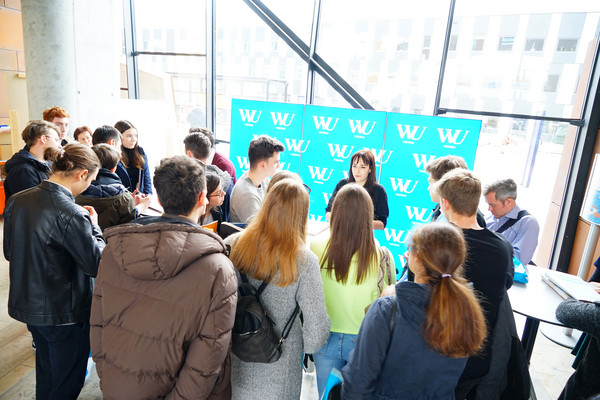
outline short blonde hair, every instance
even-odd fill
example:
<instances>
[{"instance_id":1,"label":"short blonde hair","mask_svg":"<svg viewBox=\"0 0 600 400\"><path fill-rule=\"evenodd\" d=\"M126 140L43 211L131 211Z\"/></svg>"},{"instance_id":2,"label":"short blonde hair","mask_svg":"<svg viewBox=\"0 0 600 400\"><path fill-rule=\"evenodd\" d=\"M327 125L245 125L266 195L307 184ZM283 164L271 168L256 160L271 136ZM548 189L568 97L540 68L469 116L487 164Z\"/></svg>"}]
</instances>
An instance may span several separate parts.
<instances>
[{"instance_id":1,"label":"short blonde hair","mask_svg":"<svg viewBox=\"0 0 600 400\"><path fill-rule=\"evenodd\" d=\"M454 211L459 214L465 216L474 216L477 212L480 198L482 193L481 182L471 171L460 168L448 172L434 185L434 189L439 195L441 199L446 199Z\"/></svg>"}]
</instances>

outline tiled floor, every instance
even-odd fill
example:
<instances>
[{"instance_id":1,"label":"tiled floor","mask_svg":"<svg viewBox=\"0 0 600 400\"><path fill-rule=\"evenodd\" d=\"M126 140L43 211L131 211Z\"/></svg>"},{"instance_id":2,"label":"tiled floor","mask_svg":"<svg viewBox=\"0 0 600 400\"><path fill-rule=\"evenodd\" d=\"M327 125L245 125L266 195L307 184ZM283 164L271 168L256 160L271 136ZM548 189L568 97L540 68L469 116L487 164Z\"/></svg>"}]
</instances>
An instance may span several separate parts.
<instances>
[{"instance_id":1,"label":"tiled floor","mask_svg":"<svg viewBox=\"0 0 600 400\"><path fill-rule=\"evenodd\" d=\"M31 337L25 325L10 318L7 313L7 304L9 280L8 275L8 262L0 256L0 400L33 399L35 395L35 355L31 347ZM531 361L530 370L538 400L552 400L557 398L568 378L573 371L571 365L573 358L569 350L550 341L540 332L537 337ZM102 398L98 383L98 379L94 371L92 378L85 386L79 398L89 400ZM313 372L304 376L302 400L317 400L316 380ZM516 314L517 327L521 330L524 323L524 318ZM2 233L0 224L0 238Z\"/></svg>"}]
</instances>

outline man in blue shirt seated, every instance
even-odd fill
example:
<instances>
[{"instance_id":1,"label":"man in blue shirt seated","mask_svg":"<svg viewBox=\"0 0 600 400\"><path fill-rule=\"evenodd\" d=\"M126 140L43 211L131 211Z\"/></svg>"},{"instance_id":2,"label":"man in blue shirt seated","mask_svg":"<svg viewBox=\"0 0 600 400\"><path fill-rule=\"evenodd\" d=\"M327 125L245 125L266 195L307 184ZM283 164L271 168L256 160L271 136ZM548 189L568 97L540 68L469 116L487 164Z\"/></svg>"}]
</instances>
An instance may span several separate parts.
<instances>
[{"instance_id":1,"label":"man in blue shirt seated","mask_svg":"<svg viewBox=\"0 0 600 400\"><path fill-rule=\"evenodd\" d=\"M489 206L489 211L493 214L486 219L486 224L488 229L495 232L502 233L511 243L514 249L514 255L525 265L530 263L538 243L539 227L538 221L525 210L521 210L516 203L517 193L517 184L510 178L497 181L487 186L484 191L485 199Z\"/></svg>"}]
</instances>

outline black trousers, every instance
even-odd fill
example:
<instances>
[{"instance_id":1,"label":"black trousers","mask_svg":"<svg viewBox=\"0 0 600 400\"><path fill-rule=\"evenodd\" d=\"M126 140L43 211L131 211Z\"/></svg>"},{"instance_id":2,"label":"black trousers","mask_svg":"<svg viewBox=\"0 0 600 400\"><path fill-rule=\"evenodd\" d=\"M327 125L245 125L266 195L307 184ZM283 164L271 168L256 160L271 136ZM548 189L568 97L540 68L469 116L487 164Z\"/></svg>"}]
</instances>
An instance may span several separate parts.
<instances>
[{"instance_id":1,"label":"black trousers","mask_svg":"<svg viewBox=\"0 0 600 400\"><path fill-rule=\"evenodd\" d=\"M90 352L89 329L89 322L85 321L78 324L57 326L27 326L33 337L36 347L36 400L66 400L71 399L76 400L84 384L88 357Z\"/></svg>"}]
</instances>

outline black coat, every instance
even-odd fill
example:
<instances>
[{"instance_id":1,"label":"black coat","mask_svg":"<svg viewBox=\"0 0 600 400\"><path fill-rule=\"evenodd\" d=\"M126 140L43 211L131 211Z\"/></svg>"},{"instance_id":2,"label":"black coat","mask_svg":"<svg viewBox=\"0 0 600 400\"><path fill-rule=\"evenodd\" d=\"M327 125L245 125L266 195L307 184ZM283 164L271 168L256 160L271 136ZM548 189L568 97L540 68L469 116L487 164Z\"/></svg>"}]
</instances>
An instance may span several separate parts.
<instances>
[{"instance_id":1,"label":"black coat","mask_svg":"<svg viewBox=\"0 0 600 400\"><path fill-rule=\"evenodd\" d=\"M6 163L5 168L7 176L4 182L5 195L7 200L14 194L21 191L38 185L44 180L49 179L50 165L48 162L42 162L36 159L29 151L26 145L23 149L13 155Z\"/></svg>"},{"instance_id":2,"label":"black coat","mask_svg":"<svg viewBox=\"0 0 600 400\"><path fill-rule=\"evenodd\" d=\"M73 195L67 188L49 181L44 181L38 186L21 192L11 197L7 204L4 215L4 255L9 262L10 286L8 304L9 315L16 320L35 326L53 326L81 322L89 319L92 295L91 277L96 276L102 251L105 245L100 229L92 223L87 211L74 203Z\"/></svg>"}]
</instances>

